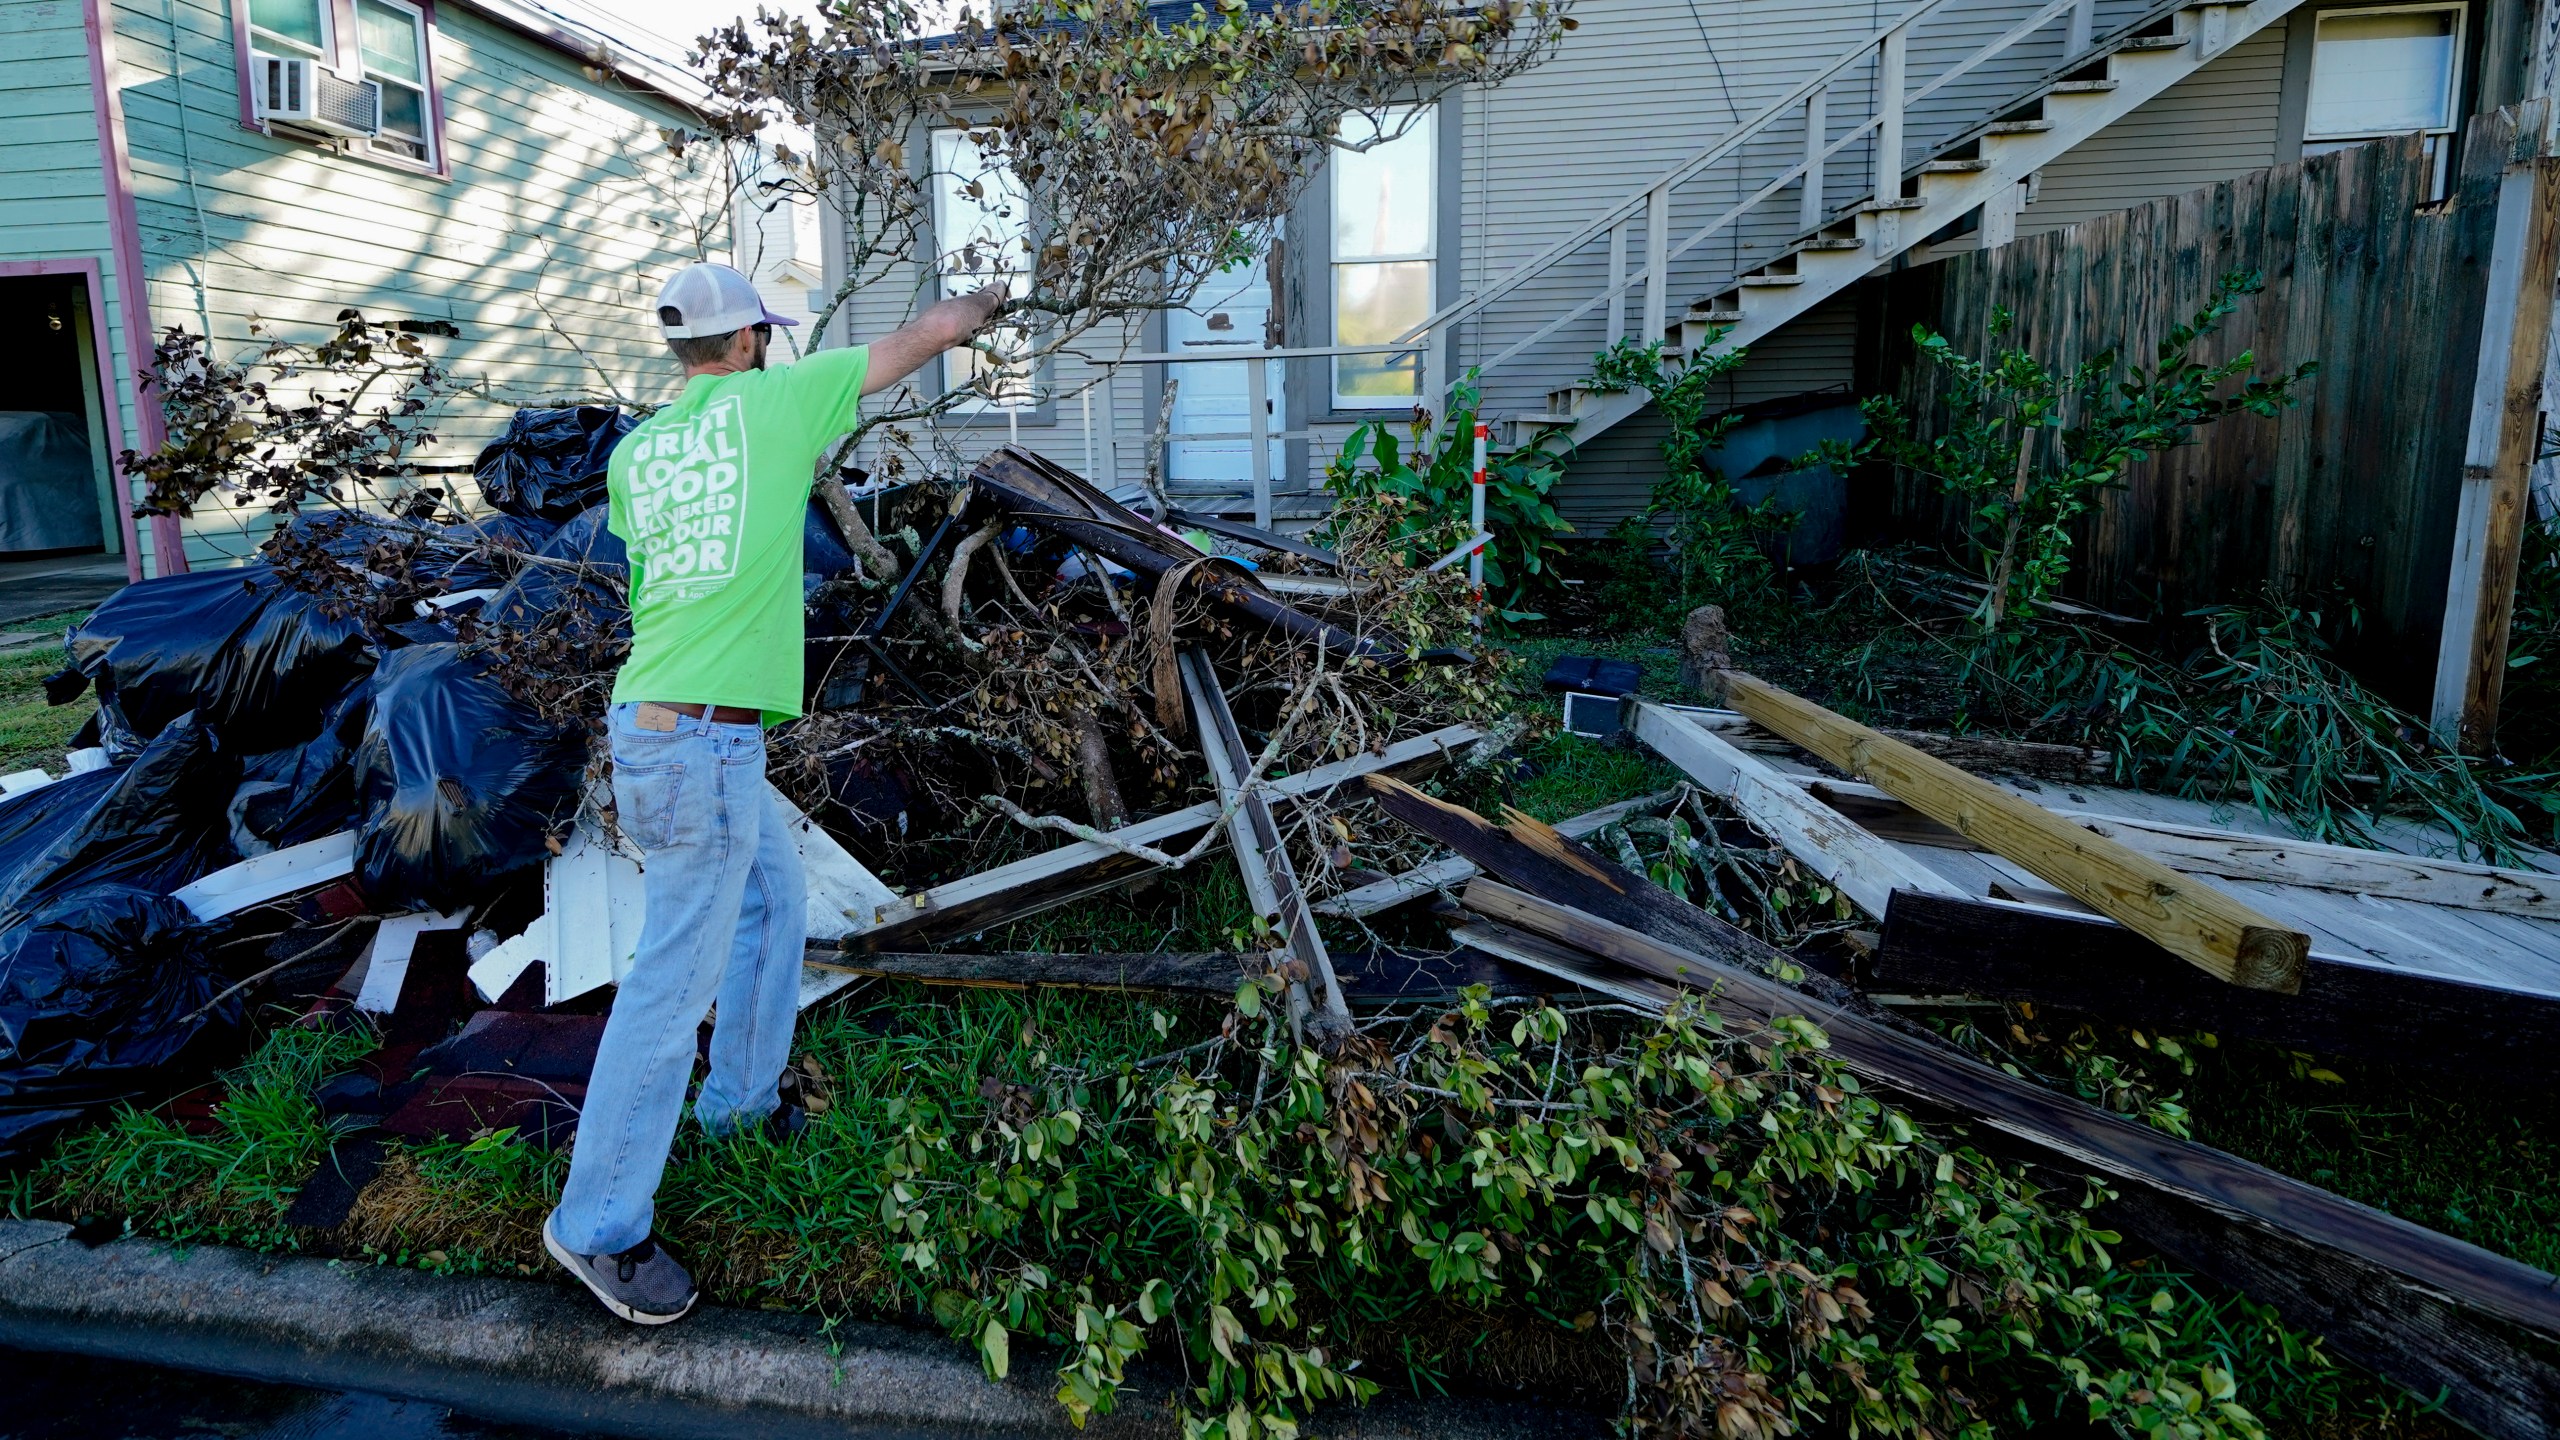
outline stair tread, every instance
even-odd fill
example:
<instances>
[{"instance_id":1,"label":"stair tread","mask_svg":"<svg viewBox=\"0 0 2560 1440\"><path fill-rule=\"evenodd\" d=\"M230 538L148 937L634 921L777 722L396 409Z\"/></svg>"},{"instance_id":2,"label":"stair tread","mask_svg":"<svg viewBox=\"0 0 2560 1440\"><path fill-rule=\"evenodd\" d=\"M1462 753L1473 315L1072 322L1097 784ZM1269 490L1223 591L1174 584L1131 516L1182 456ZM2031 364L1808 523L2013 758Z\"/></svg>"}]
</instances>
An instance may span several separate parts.
<instances>
[{"instance_id":1,"label":"stair tread","mask_svg":"<svg viewBox=\"0 0 2560 1440\"><path fill-rule=\"evenodd\" d=\"M2146 51L2182 48L2192 42L2192 35L2176 35L2135 37L2124 42L2119 48L2125 51Z\"/></svg>"},{"instance_id":2,"label":"stair tread","mask_svg":"<svg viewBox=\"0 0 2560 1440\"><path fill-rule=\"evenodd\" d=\"M1942 159L1925 162L1920 168L1921 173L1970 173L1990 169L1990 161L1983 159Z\"/></svg>"},{"instance_id":3,"label":"stair tread","mask_svg":"<svg viewBox=\"0 0 2560 1440\"><path fill-rule=\"evenodd\" d=\"M2005 135L2046 132L2054 128L2052 121L2041 119L1994 121L1986 127L1984 133L1988 135Z\"/></svg>"},{"instance_id":4,"label":"stair tread","mask_svg":"<svg viewBox=\"0 0 2560 1440\"><path fill-rule=\"evenodd\" d=\"M2119 82L2112 79L2094 80L2069 80L2054 82L2050 88L2050 92L2068 94L2103 93L2119 88Z\"/></svg>"},{"instance_id":5,"label":"stair tread","mask_svg":"<svg viewBox=\"0 0 2560 1440\"><path fill-rule=\"evenodd\" d=\"M1919 198L1871 199L1860 203L1855 209L1862 213L1895 210L1907 210L1924 208L1927 202Z\"/></svg>"},{"instance_id":6,"label":"stair tread","mask_svg":"<svg viewBox=\"0 0 2560 1440\"><path fill-rule=\"evenodd\" d=\"M1777 274L1775 275L1755 275L1740 277L1738 284L1748 286L1792 286L1806 283L1807 277L1801 274Z\"/></svg>"}]
</instances>

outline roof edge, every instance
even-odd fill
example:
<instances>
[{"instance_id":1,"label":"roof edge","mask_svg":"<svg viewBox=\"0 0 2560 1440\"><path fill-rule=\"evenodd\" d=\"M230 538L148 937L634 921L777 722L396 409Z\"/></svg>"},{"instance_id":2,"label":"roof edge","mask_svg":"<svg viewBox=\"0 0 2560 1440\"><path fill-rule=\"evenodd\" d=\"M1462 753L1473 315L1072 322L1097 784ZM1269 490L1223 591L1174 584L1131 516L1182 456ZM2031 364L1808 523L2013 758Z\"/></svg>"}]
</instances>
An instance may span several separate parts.
<instances>
[{"instance_id":1,"label":"roof edge","mask_svg":"<svg viewBox=\"0 0 2560 1440\"><path fill-rule=\"evenodd\" d=\"M580 24L529 0L445 0L449 4L480 15L584 63L605 71L705 118L725 107L709 87L691 72L615 42L611 36Z\"/></svg>"}]
</instances>

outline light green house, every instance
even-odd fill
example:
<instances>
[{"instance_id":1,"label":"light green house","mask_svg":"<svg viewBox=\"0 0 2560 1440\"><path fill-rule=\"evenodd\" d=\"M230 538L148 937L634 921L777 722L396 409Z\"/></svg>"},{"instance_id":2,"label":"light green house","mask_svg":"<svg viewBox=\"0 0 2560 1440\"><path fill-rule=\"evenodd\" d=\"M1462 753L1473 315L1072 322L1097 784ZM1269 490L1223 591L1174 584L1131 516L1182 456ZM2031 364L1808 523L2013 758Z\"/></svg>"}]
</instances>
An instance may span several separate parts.
<instances>
[{"instance_id":1,"label":"light green house","mask_svg":"<svg viewBox=\"0 0 2560 1440\"><path fill-rule=\"evenodd\" d=\"M697 125L704 92L684 71L525 0L0 0L0 338L26 378L0 406L0 556L120 550L134 578L244 557L266 525L255 507L135 522L112 456L160 441L158 396L137 382L157 334L174 327L205 335L226 359L274 337L319 339L350 306L378 319L450 323L460 335L427 342L469 390L436 414L426 468L458 474L518 405L568 397L665 400L675 382L646 307L674 267L729 251L729 210L715 147L672 155L662 130Z\"/></svg>"}]
</instances>

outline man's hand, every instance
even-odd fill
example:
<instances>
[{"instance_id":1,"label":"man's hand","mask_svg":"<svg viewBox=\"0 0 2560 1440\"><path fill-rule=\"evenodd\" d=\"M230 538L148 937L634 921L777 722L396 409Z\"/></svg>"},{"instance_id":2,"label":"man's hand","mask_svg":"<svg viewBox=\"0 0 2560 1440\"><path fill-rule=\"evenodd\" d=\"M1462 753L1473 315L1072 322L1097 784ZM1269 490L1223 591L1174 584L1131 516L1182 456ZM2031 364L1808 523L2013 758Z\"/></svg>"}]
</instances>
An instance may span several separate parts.
<instances>
[{"instance_id":1,"label":"man's hand","mask_svg":"<svg viewBox=\"0 0 2560 1440\"><path fill-rule=\"evenodd\" d=\"M898 384L936 356L964 344L987 328L1010 297L1009 288L1000 282L964 296L947 299L930 306L906 325L870 343L869 365L862 389L865 395L878 393Z\"/></svg>"}]
</instances>

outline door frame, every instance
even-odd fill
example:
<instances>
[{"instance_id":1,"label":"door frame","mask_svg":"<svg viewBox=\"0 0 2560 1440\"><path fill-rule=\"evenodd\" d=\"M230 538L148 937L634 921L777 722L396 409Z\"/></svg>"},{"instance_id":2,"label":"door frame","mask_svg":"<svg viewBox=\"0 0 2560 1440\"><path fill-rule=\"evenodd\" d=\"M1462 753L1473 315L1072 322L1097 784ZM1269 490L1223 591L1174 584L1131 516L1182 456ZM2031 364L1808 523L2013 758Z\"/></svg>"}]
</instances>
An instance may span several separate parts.
<instances>
[{"instance_id":1,"label":"door frame","mask_svg":"<svg viewBox=\"0 0 2560 1440\"><path fill-rule=\"evenodd\" d=\"M0 278L68 276L84 278L92 353L99 396L98 430L105 435L111 452L101 457L106 467L129 582L140 582L140 555L131 503L127 503L114 449L128 443L122 420L122 404L113 361L113 336L106 323L101 265L93 255L0 261Z\"/></svg>"}]
</instances>

